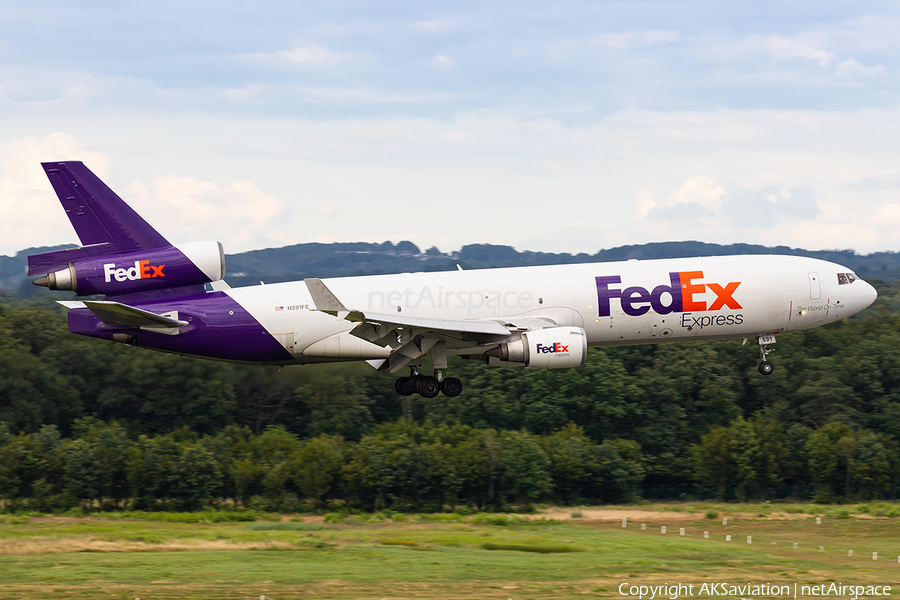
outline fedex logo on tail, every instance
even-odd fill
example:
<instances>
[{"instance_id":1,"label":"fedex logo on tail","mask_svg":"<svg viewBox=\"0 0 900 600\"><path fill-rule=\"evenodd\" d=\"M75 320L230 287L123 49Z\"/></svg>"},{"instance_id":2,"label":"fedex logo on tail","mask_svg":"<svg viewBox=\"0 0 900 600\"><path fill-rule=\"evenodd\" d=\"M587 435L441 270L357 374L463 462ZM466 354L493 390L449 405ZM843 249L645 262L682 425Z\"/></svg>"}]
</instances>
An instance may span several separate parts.
<instances>
[{"instance_id":1,"label":"fedex logo on tail","mask_svg":"<svg viewBox=\"0 0 900 600\"><path fill-rule=\"evenodd\" d=\"M536 343L536 353L569 353L569 346L557 342L550 345L544 345L540 343Z\"/></svg>"},{"instance_id":2,"label":"fedex logo on tail","mask_svg":"<svg viewBox=\"0 0 900 600\"><path fill-rule=\"evenodd\" d=\"M631 316L639 316L648 312L651 308L658 314L719 310L726 306L732 309L739 309L743 307L732 297L741 282L730 282L723 286L716 283L702 283L703 271L689 271L687 272L671 272L669 284L656 286L652 291L640 286L635 286L619 289L610 286L621 283L621 276L599 276L595 278L597 287L599 316L610 316L610 304L612 299L618 299L624 313ZM695 298L708 290L715 294L715 298L708 306L706 301Z\"/></svg>"},{"instance_id":3,"label":"fedex logo on tail","mask_svg":"<svg viewBox=\"0 0 900 600\"><path fill-rule=\"evenodd\" d=\"M103 264L105 282L109 283L114 278L117 282L132 281L166 276L163 272L164 265L150 265L147 259L142 261L135 261L133 267L125 268L117 268L114 263Z\"/></svg>"}]
</instances>

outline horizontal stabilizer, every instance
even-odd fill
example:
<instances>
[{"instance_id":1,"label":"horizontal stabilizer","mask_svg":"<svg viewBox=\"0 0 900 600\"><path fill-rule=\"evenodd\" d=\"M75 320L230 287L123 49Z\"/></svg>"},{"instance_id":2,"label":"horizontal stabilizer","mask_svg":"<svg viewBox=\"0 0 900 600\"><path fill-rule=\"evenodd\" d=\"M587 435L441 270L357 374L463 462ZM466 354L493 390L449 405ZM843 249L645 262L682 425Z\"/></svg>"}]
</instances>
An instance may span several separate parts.
<instances>
[{"instance_id":1,"label":"horizontal stabilizer","mask_svg":"<svg viewBox=\"0 0 900 600\"><path fill-rule=\"evenodd\" d=\"M96 245L73 248L42 253L28 256L28 266L27 275L32 276L51 273L67 268L70 262L93 257L114 254L118 251L110 243L101 243Z\"/></svg>"},{"instance_id":2,"label":"horizontal stabilizer","mask_svg":"<svg viewBox=\"0 0 900 600\"><path fill-rule=\"evenodd\" d=\"M87 308L83 301L57 301L57 303L63 306L69 310L74 309Z\"/></svg>"},{"instance_id":3,"label":"horizontal stabilizer","mask_svg":"<svg viewBox=\"0 0 900 600\"><path fill-rule=\"evenodd\" d=\"M179 320L170 316L163 315L147 311L114 301L84 301L84 305L89 308L103 323L133 327L160 328L178 328L186 326L188 322Z\"/></svg>"}]
</instances>

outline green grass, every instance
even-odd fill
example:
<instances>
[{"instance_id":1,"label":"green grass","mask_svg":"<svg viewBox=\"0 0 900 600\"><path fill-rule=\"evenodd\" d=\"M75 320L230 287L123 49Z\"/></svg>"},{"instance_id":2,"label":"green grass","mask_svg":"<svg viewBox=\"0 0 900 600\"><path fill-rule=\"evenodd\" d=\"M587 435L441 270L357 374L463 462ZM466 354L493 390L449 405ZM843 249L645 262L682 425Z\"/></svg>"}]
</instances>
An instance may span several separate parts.
<instances>
[{"instance_id":1,"label":"green grass","mask_svg":"<svg viewBox=\"0 0 900 600\"><path fill-rule=\"evenodd\" d=\"M481 545L481 547L486 550L513 551L537 553L543 554L556 553L579 552L585 549L572 546L544 544L535 545L491 543L489 542Z\"/></svg>"},{"instance_id":2,"label":"green grass","mask_svg":"<svg viewBox=\"0 0 900 600\"><path fill-rule=\"evenodd\" d=\"M171 522L134 518L31 519L0 523L0 598L189 598L199 600L267 597L280 599L309 598L541 598L617 597L617 585L626 581L650 584L675 581L699 583L714 581L786 583L835 580L850 584L866 583L895 584L900 580L900 534L893 519L828 519L819 527L805 512L801 518L782 520L732 517L727 526L703 518L703 512L719 505L680 511L659 511L653 527L622 529L619 522L595 523L584 520L535 526L508 518L505 525L468 517L464 520L418 519L395 523L389 521L329 524L290 522ZM657 523L669 525L669 533L661 536ZM871 550L890 560L871 561ZM753 544L744 543L745 535L753 535ZM846 555L851 547L857 556L849 560ZM686 537L678 536L679 526L686 528ZM734 541L725 543L724 535L732 534ZM710 531L710 539L702 539L702 531Z\"/></svg>"},{"instance_id":3,"label":"green grass","mask_svg":"<svg viewBox=\"0 0 900 600\"><path fill-rule=\"evenodd\" d=\"M327 525L316 523L303 523L289 522L285 523L269 523L255 524L248 527L249 530L256 531L326 531L330 529Z\"/></svg>"}]
</instances>

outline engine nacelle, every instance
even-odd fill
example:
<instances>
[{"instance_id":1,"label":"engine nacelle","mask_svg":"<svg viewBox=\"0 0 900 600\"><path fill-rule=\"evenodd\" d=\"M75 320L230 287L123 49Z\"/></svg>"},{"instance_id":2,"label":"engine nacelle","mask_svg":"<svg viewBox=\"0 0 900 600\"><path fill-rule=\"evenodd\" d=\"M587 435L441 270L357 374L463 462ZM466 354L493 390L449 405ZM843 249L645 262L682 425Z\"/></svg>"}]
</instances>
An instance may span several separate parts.
<instances>
[{"instance_id":1,"label":"engine nacelle","mask_svg":"<svg viewBox=\"0 0 900 600\"><path fill-rule=\"evenodd\" d=\"M519 339L504 344L485 352L489 366L512 365L523 365L529 368L560 368L580 366L584 364L587 356L587 338L584 330L577 327L557 327L523 332Z\"/></svg>"},{"instance_id":2,"label":"engine nacelle","mask_svg":"<svg viewBox=\"0 0 900 600\"><path fill-rule=\"evenodd\" d=\"M68 267L49 274L33 283L55 290L71 290L80 295L119 295L199 284L221 280L225 273L223 248L219 242L195 242L176 246L114 254L76 258L68 263ZM47 255L60 255L68 251L58 251ZM47 258L48 262L57 259L53 256ZM38 260L43 256L35 255Z\"/></svg>"}]
</instances>

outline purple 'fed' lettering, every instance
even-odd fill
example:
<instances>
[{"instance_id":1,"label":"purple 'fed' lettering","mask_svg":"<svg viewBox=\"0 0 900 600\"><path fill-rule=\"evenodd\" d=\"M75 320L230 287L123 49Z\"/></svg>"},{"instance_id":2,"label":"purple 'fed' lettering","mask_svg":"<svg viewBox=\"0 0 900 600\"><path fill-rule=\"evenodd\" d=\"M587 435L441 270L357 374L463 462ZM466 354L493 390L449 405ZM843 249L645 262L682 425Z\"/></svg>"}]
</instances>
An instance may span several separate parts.
<instances>
[{"instance_id":1,"label":"purple 'fed' lettering","mask_svg":"<svg viewBox=\"0 0 900 600\"><path fill-rule=\"evenodd\" d=\"M619 298L624 313L630 316L639 316L648 312L652 308L658 314L662 315L677 312L682 312L682 298L679 272L670 273L670 285L658 285L651 291L639 286L628 287L624 290L610 288L610 284L621 284L621 276L599 276L595 278L598 296L598 311L600 317L611 316L610 299ZM669 295L669 303L665 304L665 294Z\"/></svg>"}]
</instances>

